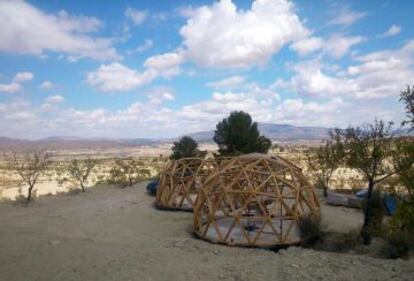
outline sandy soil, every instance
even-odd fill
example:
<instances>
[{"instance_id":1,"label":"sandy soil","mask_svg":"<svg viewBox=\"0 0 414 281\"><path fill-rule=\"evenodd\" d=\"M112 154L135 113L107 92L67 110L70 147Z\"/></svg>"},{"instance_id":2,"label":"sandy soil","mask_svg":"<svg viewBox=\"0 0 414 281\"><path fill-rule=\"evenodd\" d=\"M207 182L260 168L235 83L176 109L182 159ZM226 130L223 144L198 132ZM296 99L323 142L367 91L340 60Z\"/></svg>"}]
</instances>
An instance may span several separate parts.
<instances>
[{"instance_id":1,"label":"sandy soil","mask_svg":"<svg viewBox=\"0 0 414 281\"><path fill-rule=\"evenodd\" d=\"M300 280L414 280L414 261L376 259L367 256L321 252L293 247L275 252L265 250L240 248L215 245L193 238L191 234L192 213L159 211L152 207L153 198L146 195L143 183L132 188L122 189L114 187L104 186L89 189L85 194L70 195L65 194L49 197L41 197L29 207L14 205L10 202L0 204L0 280L8 281L21 280L38 281L57 280L61 281L70 280L153 280ZM354 227L362 218L358 210L330 207L323 207L324 224L334 229L344 231Z\"/></svg>"}]
</instances>

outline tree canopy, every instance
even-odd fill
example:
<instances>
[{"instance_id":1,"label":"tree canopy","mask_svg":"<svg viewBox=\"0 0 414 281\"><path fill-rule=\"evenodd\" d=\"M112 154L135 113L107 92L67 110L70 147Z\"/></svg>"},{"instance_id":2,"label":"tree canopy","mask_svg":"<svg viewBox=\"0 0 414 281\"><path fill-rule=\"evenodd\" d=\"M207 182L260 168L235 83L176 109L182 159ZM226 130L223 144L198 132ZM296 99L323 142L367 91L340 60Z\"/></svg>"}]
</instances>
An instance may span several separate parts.
<instances>
[{"instance_id":1,"label":"tree canopy","mask_svg":"<svg viewBox=\"0 0 414 281\"><path fill-rule=\"evenodd\" d=\"M394 148L392 154L392 160L395 171L398 176L400 181L405 187L411 200L412 200L414 204L414 139L409 137L401 137L395 140Z\"/></svg>"},{"instance_id":2,"label":"tree canopy","mask_svg":"<svg viewBox=\"0 0 414 281\"><path fill-rule=\"evenodd\" d=\"M83 192L85 192L85 188L89 178L94 168L98 163L97 159L93 159L88 157L88 158L83 160L73 159L70 163L68 167L68 172L71 177L78 182Z\"/></svg>"},{"instance_id":3,"label":"tree canopy","mask_svg":"<svg viewBox=\"0 0 414 281\"><path fill-rule=\"evenodd\" d=\"M414 129L414 85L413 87L407 86L407 89L401 92L400 97L400 101L403 101L405 104L406 115L408 119L403 122L403 126L407 124L411 125L411 129Z\"/></svg>"},{"instance_id":4,"label":"tree canopy","mask_svg":"<svg viewBox=\"0 0 414 281\"><path fill-rule=\"evenodd\" d=\"M267 152L271 145L271 141L259 133L258 127L256 122L253 122L251 117L249 114L242 111L233 111L228 117L224 119L216 125L214 140L217 144L219 148L219 153L223 155L233 155L251 153L255 152L262 153L267 153Z\"/></svg>"},{"instance_id":5,"label":"tree canopy","mask_svg":"<svg viewBox=\"0 0 414 281\"><path fill-rule=\"evenodd\" d=\"M183 136L178 142L174 142L174 144L172 148L172 154L169 159L179 159L184 158L195 157L199 154L198 147L198 143L192 138L188 136Z\"/></svg>"},{"instance_id":6,"label":"tree canopy","mask_svg":"<svg viewBox=\"0 0 414 281\"><path fill-rule=\"evenodd\" d=\"M8 160L7 168L16 172L18 176L22 179L22 181L28 185L28 193L26 199L26 203L29 203L31 199L33 189L38 182L40 177L44 174L50 164L50 160L51 154L45 151L38 150L31 152L26 152L19 158L16 153L12 154L11 158L6 154L6 160Z\"/></svg>"},{"instance_id":7,"label":"tree canopy","mask_svg":"<svg viewBox=\"0 0 414 281\"><path fill-rule=\"evenodd\" d=\"M344 148L343 144L337 141L328 140L327 139L323 145L315 149L314 154L308 158L309 167L312 171L316 172L317 178L317 183L324 191L324 195L327 196L327 191L329 187L329 182L335 170L337 170L343 162L344 158ZM333 132L332 135L333 138Z\"/></svg>"},{"instance_id":8,"label":"tree canopy","mask_svg":"<svg viewBox=\"0 0 414 281\"><path fill-rule=\"evenodd\" d=\"M344 146L345 155L344 153L345 164L349 167L358 170L365 178L368 182L367 205L364 211L364 222L362 232L362 236L364 240L364 244L369 244L371 240L371 231L373 215L371 210L373 201L372 196L375 185L387 178L395 173L387 161L392 151L392 123L387 124L382 121L376 121L372 124L368 124L362 127L350 127L344 130L336 129L332 137L335 142Z\"/></svg>"}]
</instances>

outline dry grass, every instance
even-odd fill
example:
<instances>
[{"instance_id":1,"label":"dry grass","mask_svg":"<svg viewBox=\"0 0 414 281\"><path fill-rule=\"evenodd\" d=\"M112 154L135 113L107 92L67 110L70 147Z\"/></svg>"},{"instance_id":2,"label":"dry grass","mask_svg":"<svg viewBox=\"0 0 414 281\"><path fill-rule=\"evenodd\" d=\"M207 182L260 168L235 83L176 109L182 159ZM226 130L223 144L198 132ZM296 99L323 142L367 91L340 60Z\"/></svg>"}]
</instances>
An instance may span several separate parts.
<instances>
[{"instance_id":1,"label":"dry grass","mask_svg":"<svg viewBox=\"0 0 414 281\"><path fill-rule=\"evenodd\" d=\"M68 159L63 161L55 158L47 171L40 179L34 190L38 196L43 195L52 195L79 189L78 184L72 180L65 168L71 159ZM27 191L27 187L22 182L15 172L6 170L4 161L0 167L0 198L11 200L16 200L18 196L26 195ZM106 182L110 174L111 169L115 164L115 160L118 158L107 158L105 159L101 159L99 163L91 174L88 186L93 186L99 183ZM145 168L149 170L150 174L148 178L156 177L166 162L166 158L156 157L139 157L138 159Z\"/></svg>"}]
</instances>

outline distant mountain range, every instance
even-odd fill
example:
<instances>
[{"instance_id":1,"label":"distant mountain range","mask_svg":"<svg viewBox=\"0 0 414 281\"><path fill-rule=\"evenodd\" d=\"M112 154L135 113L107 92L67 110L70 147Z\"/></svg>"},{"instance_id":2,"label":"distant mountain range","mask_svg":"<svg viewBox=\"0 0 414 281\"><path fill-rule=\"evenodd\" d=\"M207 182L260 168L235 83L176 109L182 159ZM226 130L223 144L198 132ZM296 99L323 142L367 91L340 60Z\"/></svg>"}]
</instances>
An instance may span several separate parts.
<instances>
[{"instance_id":1,"label":"distant mountain range","mask_svg":"<svg viewBox=\"0 0 414 281\"><path fill-rule=\"evenodd\" d=\"M49 149L79 149L119 147L130 147L146 145L157 145L163 143L171 143L179 138L167 139L157 139L135 138L128 139L94 138L84 138L73 136L53 136L36 140L18 139L4 137L0 137L0 150L19 149L38 147L46 147ZM274 141L287 142L310 141L317 141L327 137L329 129L322 127L300 127L289 125L279 124L259 123L259 129L262 134ZM214 130L187 134L199 142L208 143L213 142Z\"/></svg>"},{"instance_id":2,"label":"distant mountain range","mask_svg":"<svg viewBox=\"0 0 414 281\"><path fill-rule=\"evenodd\" d=\"M310 141L319 141L327 137L329 132L330 128L320 127L304 127L282 124L258 123L258 126L260 133L273 141L287 142ZM189 135L197 141L200 142L213 142L214 131L209 131L197 132Z\"/></svg>"},{"instance_id":3,"label":"distant mountain range","mask_svg":"<svg viewBox=\"0 0 414 281\"><path fill-rule=\"evenodd\" d=\"M159 139L133 138L129 139L93 138L84 138L73 136L53 136L37 140L16 139L4 137L0 137L0 150L29 149L36 147L46 147L51 150L66 149L89 149L119 147L131 147L149 145L155 145L171 143L179 138ZM306 127L281 124L258 123L258 127L261 133L270 139L274 142L299 143L302 142L318 142L328 137L330 128L320 127ZM213 143L214 130L187 134L200 143ZM395 134L399 135L408 134L408 130L397 129ZM413 135L414 131L409 134Z\"/></svg>"},{"instance_id":4,"label":"distant mountain range","mask_svg":"<svg viewBox=\"0 0 414 281\"><path fill-rule=\"evenodd\" d=\"M142 138L130 139L117 139L95 138L66 137L65 137L55 136L36 140L16 139L4 137L0 137L0 150L29 149L37 147L38 148L46 148L51 150L68 149L91 149L100 148L123 147L130 147L155 144L157 141Z\"/></svg>"}]
</instances>

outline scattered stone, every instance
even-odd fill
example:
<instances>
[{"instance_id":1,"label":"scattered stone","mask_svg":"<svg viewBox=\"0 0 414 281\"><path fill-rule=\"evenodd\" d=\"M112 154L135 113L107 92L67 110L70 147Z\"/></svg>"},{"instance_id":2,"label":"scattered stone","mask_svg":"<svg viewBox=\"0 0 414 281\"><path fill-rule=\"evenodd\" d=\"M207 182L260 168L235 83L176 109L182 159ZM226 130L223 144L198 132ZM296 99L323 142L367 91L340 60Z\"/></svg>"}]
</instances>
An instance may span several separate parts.
<instances>
[{"instance_id":1,"label":"scattered stone","mask_svg":"<svg viewBox=\"0 0 414 281\"><path fill-rule=\"evenodd\" d=\"M219 255L220 254L219 250L214 250L213 252L215 255Z\"/></svg>"},{"instance_id":2,"label":"scattered stone","mask_svg":"<svg viewBox=\"0 0 414 281\"><path fill-rule=\"evenodd\" d=\"M61 244L62 243L58 240L52 240L48 242L50 243L49 244L53 246L54 247L55 247Z\"/></svg>"},{"instance_id":3,"label":"scattered stone","mask_svg":"<svg viewBox=\"0 0 414 281\"><path fill-rule=\"evenodd\" d=\"M291 266L295 268L299 268L299 265L295 264L291 264Z\"/></svg>"}]
</instances>

